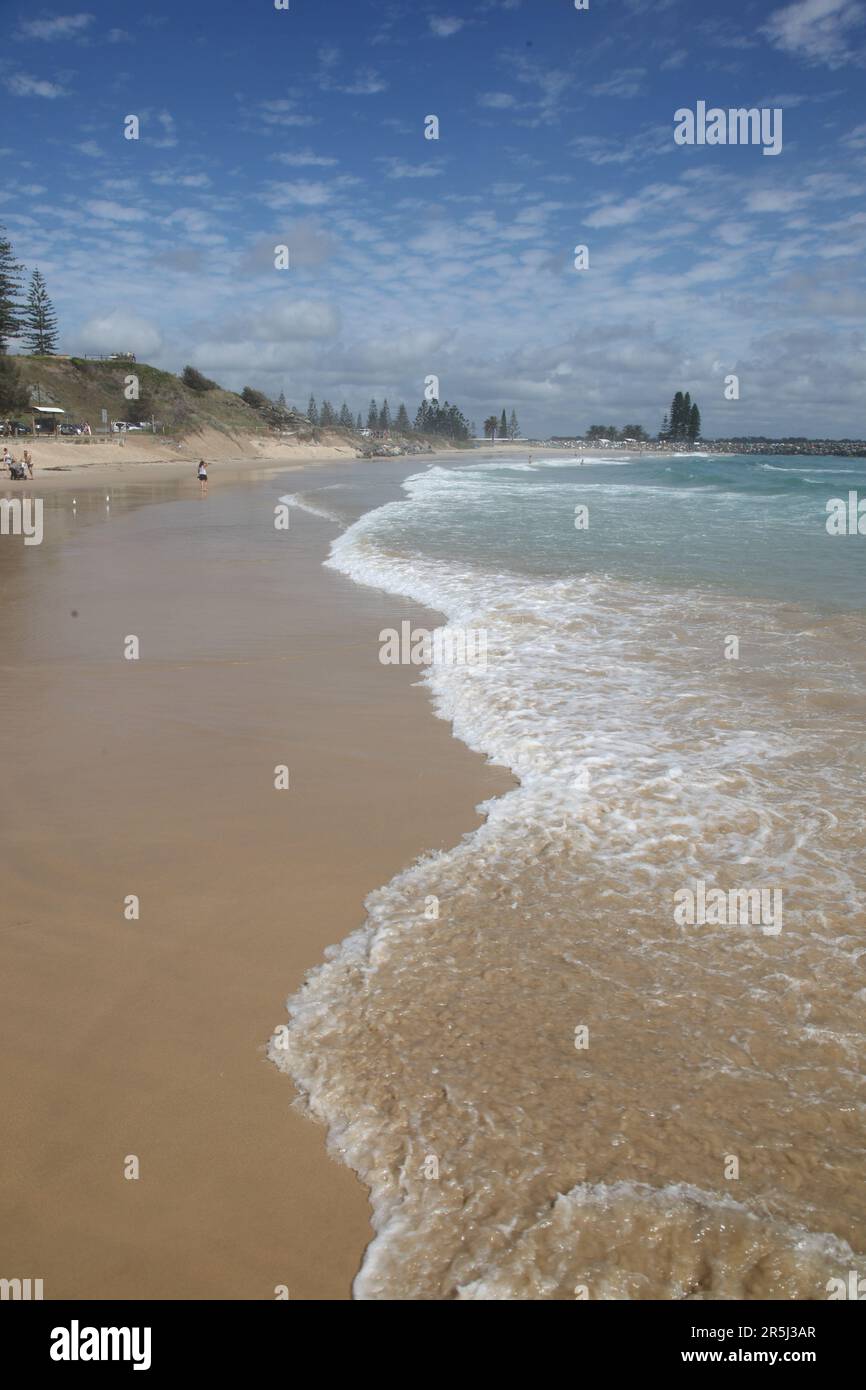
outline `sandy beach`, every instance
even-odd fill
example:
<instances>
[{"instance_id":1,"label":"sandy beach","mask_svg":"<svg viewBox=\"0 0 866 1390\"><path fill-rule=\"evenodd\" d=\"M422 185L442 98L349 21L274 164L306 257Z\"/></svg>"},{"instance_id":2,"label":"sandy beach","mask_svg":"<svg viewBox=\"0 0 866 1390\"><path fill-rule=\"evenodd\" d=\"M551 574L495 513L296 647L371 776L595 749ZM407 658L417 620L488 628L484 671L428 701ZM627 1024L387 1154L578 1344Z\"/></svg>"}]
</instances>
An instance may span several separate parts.
<instances>
[{"instance_id":1,"label":"sandy beach","mask_svg":"<svg viewBox=\"0 0 866 1390\"><path fill-rule=\"evenodd\" d=\"M369 1234L366 1193L350 1171L325 1157L324 1131L291 1109L293 1086L265 1058L265 1045L307 970L361 922L363 897L425 850L450 846L479 822L476 804L511 783L434 719L416 671L379 664L378 632L405 617L419 622L424 611L321 568L334 527L322 518L293 513L288 534L272 527L288 458L216 466L206 500L187 462L130 465L125 461L60 474L39 468L30 493L45 498L45 540L28 550L17 536L2 540L2 760L7 780L2 841L4 883L0 1009L4 1063L0 1104L5 1134L0 1161L0 1224L4 1270L44 1280L45 1298L272 1299L281 1284L293 1299L347 1298ZM419 463L409 459L352 465L392 488ZM345 462L319 458L316 481L341 473ZM274 790L276 765L290 767L290 790ZM129 634L141 640L138 661L123 658ZM123 906L131 894L140 901L138 920L127 920ZM134 1155L141 1176L124 1177Z\"/></svg>"}]
</instances>

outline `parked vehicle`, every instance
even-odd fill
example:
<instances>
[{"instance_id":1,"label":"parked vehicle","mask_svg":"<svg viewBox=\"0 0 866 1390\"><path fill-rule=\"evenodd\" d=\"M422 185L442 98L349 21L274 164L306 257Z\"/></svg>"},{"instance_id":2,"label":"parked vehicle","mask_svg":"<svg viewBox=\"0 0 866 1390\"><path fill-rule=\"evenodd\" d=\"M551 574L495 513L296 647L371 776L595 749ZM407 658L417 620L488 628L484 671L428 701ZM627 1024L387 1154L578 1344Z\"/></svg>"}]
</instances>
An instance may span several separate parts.
<instances>
[{"instance_id":1,"label":"parked vehicle","mask_svg":"<svg viewBox=\"0 0 866 1390\"><path fill-rule=\"evenodd\" d=\"M60 433L64 435L82 435L82 426L70 423L64 423L60 425Z\"/></svg>"}]
</instances>

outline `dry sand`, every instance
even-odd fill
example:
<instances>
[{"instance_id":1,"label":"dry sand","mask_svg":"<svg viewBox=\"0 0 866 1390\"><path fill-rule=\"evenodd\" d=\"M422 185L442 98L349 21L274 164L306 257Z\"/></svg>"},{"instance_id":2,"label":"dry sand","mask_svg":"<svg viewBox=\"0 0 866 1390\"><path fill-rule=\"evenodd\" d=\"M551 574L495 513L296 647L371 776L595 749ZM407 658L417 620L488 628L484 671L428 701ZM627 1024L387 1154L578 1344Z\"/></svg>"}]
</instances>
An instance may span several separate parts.
<instances>
[{"instance_id":1,"label":"dry sand","mask_svg":"<svg viewBox=\"0 0 866 1390\"><path fill-rule=\"evenodd\" d=\"M294 513L290 534L278 537L269 518L282 487L263 461L247 468L253 485L214 486L204 501L186 464L182 482L142 463L130 483L113 474L110 506L88 485L73 516L68 484L104 480L100 468L59 479L46 495L45 542L25 550L20 537L0 538L0 579L3 584L0 755L5 776L0 997L3 1061L0 1089L0 1277L43 1278L46 1298L271 1298L282 1283L295 1299L346 1298L369 1233L366 1195L350 1171L325 1157L323 1130L291 1110L292 1086L263 1056L269 1034L285 1017L283 1002L324 952L363 921L362 898L425 849L449 845L477 823L476 803L505 785L505 777L454 740L410 670L379 665L377 632L404 617L434 625L416 606L367 590L320 566L335 528L319 518ZM272 770L280 762L291 767L291 790L275 792ZM141 660L122 658L127 634L141 638ZM140 920L125 920L124 899L140 896ZM123 1177L129 1155L140 1160L140 1179Z\"/></svg>"}]
</instances>

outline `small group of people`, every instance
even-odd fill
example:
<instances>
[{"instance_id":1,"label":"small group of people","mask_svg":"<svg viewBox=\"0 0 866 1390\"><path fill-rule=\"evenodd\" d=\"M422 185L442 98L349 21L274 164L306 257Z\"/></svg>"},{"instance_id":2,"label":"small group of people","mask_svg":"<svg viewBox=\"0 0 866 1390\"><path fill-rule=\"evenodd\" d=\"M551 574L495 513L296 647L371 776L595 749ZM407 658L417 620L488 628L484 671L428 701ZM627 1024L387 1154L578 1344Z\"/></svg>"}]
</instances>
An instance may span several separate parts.
<instances>
[{"instance_id":1,"label":"small group of people","mask_svg":"<svg viewBox=\"0 0 866 1390\"><path fill-rule=\"evenodd\" d=\"M25 448L20 462L10 454L8 446L4 446L2 458L2 466L8 469L10 478L19 480L33 477L32 457L29 450Z\"/></svg>"}]
</instances>

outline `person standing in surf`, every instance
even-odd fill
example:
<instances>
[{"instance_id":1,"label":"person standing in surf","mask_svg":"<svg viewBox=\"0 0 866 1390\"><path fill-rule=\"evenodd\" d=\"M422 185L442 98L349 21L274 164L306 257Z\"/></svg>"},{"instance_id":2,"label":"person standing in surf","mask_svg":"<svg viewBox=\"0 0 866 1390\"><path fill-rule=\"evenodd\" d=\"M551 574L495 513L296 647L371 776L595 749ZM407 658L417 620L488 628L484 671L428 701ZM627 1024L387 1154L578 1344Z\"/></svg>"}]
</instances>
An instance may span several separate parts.
<instances>
[{"instance_id":1,"label":"person standing in surf","mask_svg":"<svg viewBox=\"0 0 866 1390\"><path fill-rule=\"evenodd\" d=\"M207 463L202 459L198 463L197 475L201 485L202 496L207 493L208 474Z\"/></svg>"}]
</instances>

